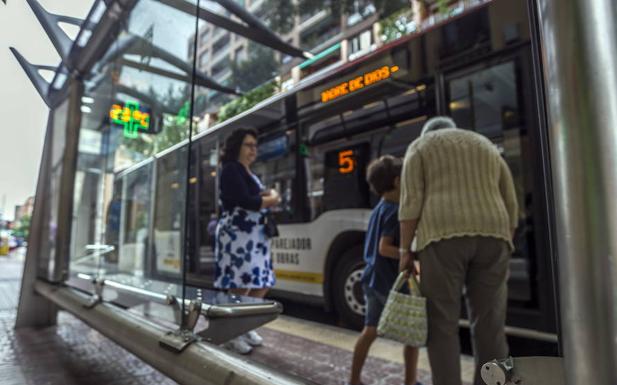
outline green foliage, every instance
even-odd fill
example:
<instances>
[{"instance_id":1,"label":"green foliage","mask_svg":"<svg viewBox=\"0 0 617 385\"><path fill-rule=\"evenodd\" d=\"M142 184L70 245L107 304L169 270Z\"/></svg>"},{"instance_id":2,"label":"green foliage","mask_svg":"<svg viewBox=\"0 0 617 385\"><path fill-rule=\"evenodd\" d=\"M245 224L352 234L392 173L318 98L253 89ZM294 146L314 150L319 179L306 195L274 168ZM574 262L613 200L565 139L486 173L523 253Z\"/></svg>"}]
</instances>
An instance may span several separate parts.
<instances>
[{"instance_id":1,"label":"green foliage","mask_svg":"<svg viewBox=\"0 0 617 385\"><path fill-rule=\"evenodd\" d=\"M400 38L406 34L411 32L408 28L408 24L412 21L413 17L413 12L409 9L404 9L399 11L380 21L381 29L381 37L384 42L388 42Z\"/></svg>"},{"instance_id":2,"label":"green foliage","mask_svg":"<svg viewBox=\"0 0 617 385\"><path fill-rule=\"evenodd\" d=\"M13 231L13 235L17 237L21 237L25 239L27 239L29 234L29 230L31 221L31 217L27 215L21 218L16 224Z\"/></svg>"},{"instance_id":3,"label":"green foliage","mask_svg":"<svg viewBox=\"0 0 617 385\"><path fill-rule=\"evenodd\" d=\"M159 152L180 142L188 138L189 127L190 121L185 117L180 116L180 114L176 116L172 115L163 115L163 129L159 134L155 135L154 145L155 149L155 153Z\"/></svg>"},{"instance_id":4,"label":"green foliage","mask_svg":"<svg viewBox=\"0 0 617 385\"><path fill-rule=\"evenodd\" d=\"M396 12L385 18L380 21L382 33L381 37L384 42L388 42L399 38L414 31L409 29L409 26L412 21L414 16L412 10L409 8L399 8ZM450 0L437 0L436 3L438 12L443 15L447 15L450 11L449 4Z\"/></svg>"},{"instance_id":5,"label":"green foliage","mask_svg":"<svg viewBox=\"0 0 617 385\"><path fill-rule=\"evenodd\" d=\"M246 93L242 96L235 99L221 107L218 116L218 122L222 122L251 108L260 102L271 96L279 90L279 84L275 81L270 81Z\"/></svg>"},{"instance_id":6,"label":"green foliage","mask_svg":"<svg viewBox=\"0 0 617 385\"><path fill-rule=\"evenodd\" d=\"M269 26L278 32L285 34L290 32L294 26L295 8L293 0L265 0L264 4L262 7L267 10L264 19Z\"/></svg>"},{"instance_id":7,"label":"green foliage","mask_svg":"<svg viewBox=\"0 0 617 385\"><path fill-rule=\"evenodd\" d=\"M448 6L450 1L448 0L437 0L437 4L438 12L442 14L447 14L449 11L449 6Z\"/></svg>"},{"instance_id":8,"label":"green foliage","mask_svg":"<svg viewBox=\"0 0 617 385\"><path fill-rule=\"evenodd\" d=\"M247 49L247 60L232 63L231 68L232 73L231 75L232 81L236 88L242 91L248 91L253 89L259 85L271 79L276 75L279 68L279 64L275 58L273 50L258 44L250 43Z\"/></svg>"},{"instance_id":9,"label":"green foliage","mask_svg":"<svg viewBox=\"0 0 617 385\"><path fill-rule=\"evenodd\" d=\"M308 15L314 14L324 9L329 11L336 18L342 15L350 15L358 12L365 16L369 14L370 5L373 5L378 14L382 16L387 16L405 7L410 8L409 0L299 0L295 2L292 0L265 0L264 7L267 11L264 17L270 28L279 33L288 33L293 29L295 16Z\"/></svg>"}]
</instances>

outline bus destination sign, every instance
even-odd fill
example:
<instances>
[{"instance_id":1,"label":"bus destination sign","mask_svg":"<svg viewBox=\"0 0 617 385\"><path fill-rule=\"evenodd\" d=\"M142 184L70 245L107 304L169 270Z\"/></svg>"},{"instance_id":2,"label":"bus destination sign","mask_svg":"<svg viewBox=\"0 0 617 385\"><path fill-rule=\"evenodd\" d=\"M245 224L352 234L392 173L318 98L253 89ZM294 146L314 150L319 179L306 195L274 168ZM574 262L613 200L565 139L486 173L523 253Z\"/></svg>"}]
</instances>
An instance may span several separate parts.
<instances>
[{"instance_id":1,"label":"bus destination sign","mask_svg":"<svg viewBox=\"0 0 617 385\"><path fill-rule=\"evenodd\" d=\"M391 66L384 66L358 76L344 82L338 84L321 92L321 100L323 104L348 94L352 93L371 85L390 78L392 74L398 71L399 67L395 65Z\"/></svg>"}]
</instances>

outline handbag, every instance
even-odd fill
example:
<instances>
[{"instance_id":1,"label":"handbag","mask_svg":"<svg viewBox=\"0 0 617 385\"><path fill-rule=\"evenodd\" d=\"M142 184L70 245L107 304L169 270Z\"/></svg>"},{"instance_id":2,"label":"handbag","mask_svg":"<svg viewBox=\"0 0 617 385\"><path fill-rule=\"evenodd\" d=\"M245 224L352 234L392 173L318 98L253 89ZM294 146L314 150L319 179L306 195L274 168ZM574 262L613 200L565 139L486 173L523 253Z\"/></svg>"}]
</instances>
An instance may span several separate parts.
<instances>
[{"instance_id":1,"label":"handbag","mask_svg":"<svg viewBox=\"0 0 617 385\"><path fill-rule=\"evenodd\" d=\"M427 335L427 323L426 298L422 297L417 280L413 275L407 280L409 285L410 294L401 293L400 291L405 281L405 273L401 272L397 278L388 296L387 301L379 321L377 331L380 336L397 341L409 346L416 347L421 347L426 345Z\"/></svg>"},{"instance_id":2,"label":"handbag","mask_svg":"<svg viewBox=\"0 0 617 385\"><path fill-rule=\"evenodd\" d=\"M271 212L267 212L264 217L264 229L265 233L268 238L274 238L279 236L279 232L277 224L272 213Z\"/></svg>"}]
</instances>

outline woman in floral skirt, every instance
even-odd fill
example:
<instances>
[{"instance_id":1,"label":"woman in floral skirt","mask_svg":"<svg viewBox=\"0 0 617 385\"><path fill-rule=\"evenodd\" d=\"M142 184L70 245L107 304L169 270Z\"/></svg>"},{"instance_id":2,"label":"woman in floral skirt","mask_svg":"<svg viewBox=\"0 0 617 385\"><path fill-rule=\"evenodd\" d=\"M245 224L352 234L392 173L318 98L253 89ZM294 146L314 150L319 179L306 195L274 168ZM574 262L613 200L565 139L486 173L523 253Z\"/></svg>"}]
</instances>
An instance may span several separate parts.
<instances>
[{"instance_id":1,"label":"woman in floral skirt","mask_svg":"<svg viewBox=\"0 0 617 385\"><path fill-rule=\"evenodd\" d=\"M251 172L250 168L257 158L257 132L252 129L242 128L234 131L225 142L220 175L220 196L222 211L216 230L215 255L216 259L215 278L215 287L228 290L233 294L263 298L275 281L270 250L270 242L265 231L265 216L269 208L280 203L280 196L277 191L272 189L266 190L257 176ZM228 346L239 353L246 354L252 350L252 346L261 345L262 339L254 330L229 342Z\"/></svg>"}]
</instances>

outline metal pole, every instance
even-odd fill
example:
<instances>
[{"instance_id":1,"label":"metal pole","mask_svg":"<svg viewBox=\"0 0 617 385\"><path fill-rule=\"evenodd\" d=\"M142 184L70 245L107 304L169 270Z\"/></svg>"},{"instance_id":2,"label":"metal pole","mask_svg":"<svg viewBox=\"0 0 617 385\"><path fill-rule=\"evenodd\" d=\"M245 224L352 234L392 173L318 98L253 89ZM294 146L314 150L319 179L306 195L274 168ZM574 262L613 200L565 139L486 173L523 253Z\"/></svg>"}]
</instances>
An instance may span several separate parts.
<instances>
[{"instance_id":1,"label":"metal pole","mask_svg":"<svg viewBox=\"0 0 617 385\"><path fill-rule=\"evenodd\" d=\"M40 260L39 256L44 248L44 243L48 233L44 230L48 219L46 212L49 208L49 203L46 196L50 187L48 181L51 168L52 135L55 111L51 110L48 116L48 121L39 171L31 223L28 239L28 244L21 285L18 310L15 324L15 328L28 327L42 327L55 325L57 317L57 307L51 302L42 297L35 294L33 287L38 275L40 267Z\"/></svg>"},{"instance_id":2,"label":"metal pole","mask_svg":"<svg viewBox=\"0 0 617 385\"><path fill-rule=\"evenodd\" d=\"M617 10L613 0L536 0L541 32L540 45L547 103L549 139L553 177L560 284L565 376L567 384L617 384L617 348L615 339L617 328L617 72Z\"/></svg>"},{"instance_id":3,"label":"metal pole","mask_svg":"<svg viewBox=\"0 0 617 385\"><path fill-rule=\"evenodd\" d=\"M81 123L81 98L83 94L83 84L80 79L73 77L69 79L69 91L67 119L66 127L62 127L65 143L63 155L61 176L60 181L58 213L58 226L56 236L56 247L53 268L48 278L53 281L59 282L67 279L70 261L71 231L73 219L74 193L75 176L79 149L79 135ZM58 126L54 129L60 129Z\"/></svg>"}]
</instances>

